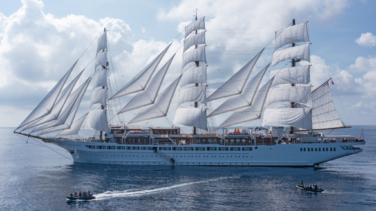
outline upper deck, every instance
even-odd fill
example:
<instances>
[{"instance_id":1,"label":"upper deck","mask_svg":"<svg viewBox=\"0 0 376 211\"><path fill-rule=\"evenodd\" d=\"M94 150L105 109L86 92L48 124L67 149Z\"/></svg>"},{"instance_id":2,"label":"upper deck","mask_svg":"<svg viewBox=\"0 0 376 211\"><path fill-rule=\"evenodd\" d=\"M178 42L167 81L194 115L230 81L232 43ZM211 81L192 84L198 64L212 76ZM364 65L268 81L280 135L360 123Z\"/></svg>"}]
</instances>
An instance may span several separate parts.
<instances>
[{"instance_id":1,"label":"upper deck","mask_svg":"<svg viewBox=\"0 0 376 211\"><path fill-rule=\"evenodd\" d=\"M303 132L293 134L281 135L276 136L269 132L259 133L261 132L250 132L247 136L241 135L241 136L212 133L196 134L198 135L180 133L180 127L162 128L150 128L146 129L142 128L130 128L122 126L118 127L111 127L111 134L106 134L106 139L102 141L93 138L85 140L91 142L103 142L130 145L180 145L203 144L235 145L265 145L288 144L315 143L337 143L360 142L364 142L364 140L355 138L354 136L345 135L327 136L321 133ZM138 133L142 130L146 131L143 133Z\"/></svg>"}]
</instances>

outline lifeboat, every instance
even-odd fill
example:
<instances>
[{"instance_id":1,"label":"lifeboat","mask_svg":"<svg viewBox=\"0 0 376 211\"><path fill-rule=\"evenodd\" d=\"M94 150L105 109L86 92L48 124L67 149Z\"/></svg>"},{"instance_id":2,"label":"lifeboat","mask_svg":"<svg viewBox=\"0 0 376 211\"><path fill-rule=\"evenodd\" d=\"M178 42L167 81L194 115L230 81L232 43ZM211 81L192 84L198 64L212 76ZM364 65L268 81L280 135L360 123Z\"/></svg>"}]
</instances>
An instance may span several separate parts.
<instances>
[{"instance_id":1,"label":"lifeboat","mask_svg":"<svg viewBox=\"0 0 376 211\"><path fill-rule=\"evenodd\" d=\"M245 130L244 129L241 131L238 129L234 129L234 131L232 132L228 132L226 135L227 138L249 138L250 136L250 134Z\"/></svg>"},{"instance_id":2,"label":"lifeboat","mask_svg":"<svg viewBox=\"0 0 376 211\"><path fill-rule=\"evenodd\" d=\"M127 134L128 137L149 137L149 133L148 130L142 130L140 131L129 131Z\"/></svg>"}]
</instances>

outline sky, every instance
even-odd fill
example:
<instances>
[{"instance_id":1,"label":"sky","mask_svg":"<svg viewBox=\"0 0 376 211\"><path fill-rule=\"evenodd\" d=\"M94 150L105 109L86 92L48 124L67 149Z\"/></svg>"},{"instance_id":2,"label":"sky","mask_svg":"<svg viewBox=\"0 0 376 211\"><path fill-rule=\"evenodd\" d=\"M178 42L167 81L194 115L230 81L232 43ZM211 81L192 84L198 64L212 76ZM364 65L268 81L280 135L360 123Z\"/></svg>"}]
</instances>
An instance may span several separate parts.
<instances>
[{"instance_id":1,"label":"sky","mask_svg":"<svg viewBox=\"0 0 376 211\"><path fill-rule=\"evenodd\" d=\"M106 26L110 53L110 67L115 87L120 88L140 71L171 42L175 41L160 64L164 64L175 52L177 54L163 83L161 91L180 75L181 70L183 31L184 27L192 21L195 9L198 8L198 17L206 17L206 34L208 70L208 95L216 89L258 53L262 48L266 47L250 78L257 74L263 67L271 61L274 48L273 42L274 32L288 26L294 18L298 24L307 20L311 46L310 62L300 62L304 64L311 64L311 85L315 88L330 78L335 82L331 87L333 98L337 109L345 125L375 125L376 111L376 31L375 16L376 1L366 0L269 0L265 1L249 0L190 0L174 1L130 0L126 1L114 0L90 0L41 1L35 0L10 1L0 0L0 91L0 127L14 127L19 125L74 63L80 57L70 79L86 68L78 83L83 83L94 71L93 59L95 55L96 39ZM157 126L167 126L172 123L177 104L177 94L175 94L167 118L139 123ZM90 86L77 113L76 120L89 110L91 88ZM138 109L124 114L118 119L125 123L142 110ZM213 126L220 125L231 113L217 116L210 121ZM215 109L224 99L209 103L209 110ZM118 109L132 98L130 97L121 98ZM261 125L261 120L247 123L251 126ZM261 83L266 83L269 77L268 72Z\"/></svg>"}]
</instances>

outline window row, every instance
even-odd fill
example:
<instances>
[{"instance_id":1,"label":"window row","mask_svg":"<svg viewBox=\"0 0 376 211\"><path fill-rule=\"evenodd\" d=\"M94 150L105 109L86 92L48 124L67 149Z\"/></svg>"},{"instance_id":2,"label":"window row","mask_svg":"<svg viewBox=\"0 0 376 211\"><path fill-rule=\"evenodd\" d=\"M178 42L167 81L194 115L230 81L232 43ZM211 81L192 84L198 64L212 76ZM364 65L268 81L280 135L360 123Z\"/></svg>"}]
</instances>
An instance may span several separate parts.
<instances>
[{"instance_id":1,"label":"window row","mask_svg":"<svg viewBox=\"0 0 376 211\"><path fill-rule=\"evenodd\" d=\"M325 148L300 148L300 151L330 151L328 150L332 151L336 151L336 148L335 147L331 148L333 147L328 148L329 147Z\"/></svg>"},{"instance_id":2,"label":"window row","mask_svg":"<svg viewBox=\"0 0 376 211\"><path fill-rule=\"evenodd\" d=\"M174 151L252 151L252 147L159 147L159 150L164 150L169 151L173 150ZM84 145L88 148L93 149L108 149L113 150L111 149L126 150L124 149L131 150L153 150L158 148L156 147L149 147L129 146L105 146L97 145L99 146L91 145Z\"/></svg>"}]
</instances>

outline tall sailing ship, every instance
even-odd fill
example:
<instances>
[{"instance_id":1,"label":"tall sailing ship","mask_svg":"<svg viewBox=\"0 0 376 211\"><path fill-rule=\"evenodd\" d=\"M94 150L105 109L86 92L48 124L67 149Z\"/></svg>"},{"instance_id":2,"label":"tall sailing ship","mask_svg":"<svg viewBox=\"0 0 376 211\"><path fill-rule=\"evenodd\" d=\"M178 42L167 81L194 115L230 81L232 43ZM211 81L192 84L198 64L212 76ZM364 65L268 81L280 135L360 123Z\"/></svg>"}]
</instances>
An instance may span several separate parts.
<instances>
[{"instance_id":1,"label":"tall sailing ship","mask_svg":"<svg viewBox=\"0 0 376 211\"><path fill-rule=\"evenodd\" d=\"M160 92L160 88L174 58L175 54L157 71L156 70L171 45L170 44L140 72L119 90L110 95L109 65L107 53L107 33L106 28L98 39L96 52L94 73L80 85L76 85L84 70L79 73L69 84L65 85L78 60L74 64L55 86L14 132L60 146L70 152L74 162L83 163L132 165L196 165L235 166L312 166L345 156L361 152L355 145L364 145L366 141L347 135L330 136L315 131L320 130L337 129L346 127L337 112L330 91L330 79L311 92L310 77L310 65L295 65L302 61L310 61L310 43L306 21L296 25L294 19L291 26L275 32L273 60L253 77L249 78L264 50L264 48L223 84L207 97L207 74L205 17L195 20L185 27L181 74L167 88ZM181 133L180 127L149 127L141 128L132 126L132 124L153 119L166 117L172 100L179 85L178 104L172 124L192 128L192 134ZM109 120L115 116L139 108L144 108L125 125L109 125ZM92 84L90 110L83 116L75 118L82 99L90 83ZM208 132L208 119L232 111L229 117L215 129L222 129L222 133ZM257 120L263 118L261 127L240 130L228 131L229 127ZM112 102L129 95L134 95L119 111L109 116L112 111L109 107ZM82 129L97 130L97 136L81 139L70 138ZM210 112L207 103L215 100L227 98L222 104ZM291 59L291 67L276 69L275 65ZM270 76L266 83L262 84L264 76L268 69L275 69L270 71ZM51 138L46 134L59 133Z\"/></svg>"}]
</instances>

